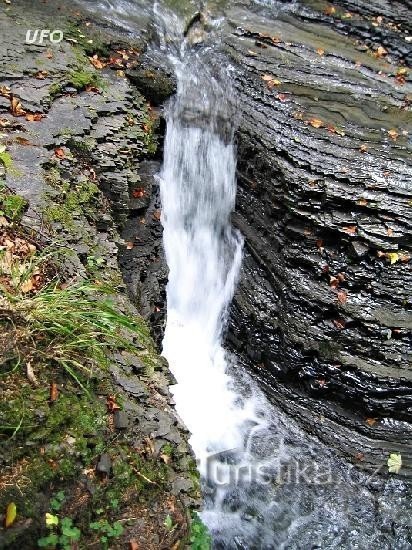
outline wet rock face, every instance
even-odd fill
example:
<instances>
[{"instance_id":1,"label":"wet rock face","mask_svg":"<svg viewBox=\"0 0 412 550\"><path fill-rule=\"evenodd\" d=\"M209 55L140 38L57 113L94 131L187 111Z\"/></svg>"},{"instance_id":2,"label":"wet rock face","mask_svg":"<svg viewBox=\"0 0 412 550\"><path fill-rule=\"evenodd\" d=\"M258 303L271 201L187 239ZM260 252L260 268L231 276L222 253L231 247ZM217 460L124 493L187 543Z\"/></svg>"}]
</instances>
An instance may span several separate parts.
<instances>
[{"instance_id":1,"label":"wet rock face","mask_svg":"<svg viewBox=\"0 0 412 550\"><path fill-rule=\"evenodd\" d=\"M349 19L341 19L354 33L344 38L334 24L336 14L325 16L323 3L306 2L289 11L255 13L236 8L228 12L229 29L225 41L226 50L235 66L232 84L239 99L240 121L238 132L238 198L233 221L245 236L245 254L241 277L231 311L229 345L247 356L279 401L303 399L307 426L316 431L313 412L337 413L341 424L354 415L359 419L352 429L359 429L367 416L412 421L411 290L411 224L412 168L410 164L410 84L402 78L400 44L405 45L402 5L392 11L392 25L376 23L381 3L376 2L362 13L362 5ZM384 29L396 34L398 50L381 55L378 47ZM361 23L370 26L371 48L358 41L358 27ZM382 428L381 438L391 441L391 429ZM335 4L337 13L350 9L347 3ZM405 439L412 434L405 424Z\"/></svg>"}]
</instances>

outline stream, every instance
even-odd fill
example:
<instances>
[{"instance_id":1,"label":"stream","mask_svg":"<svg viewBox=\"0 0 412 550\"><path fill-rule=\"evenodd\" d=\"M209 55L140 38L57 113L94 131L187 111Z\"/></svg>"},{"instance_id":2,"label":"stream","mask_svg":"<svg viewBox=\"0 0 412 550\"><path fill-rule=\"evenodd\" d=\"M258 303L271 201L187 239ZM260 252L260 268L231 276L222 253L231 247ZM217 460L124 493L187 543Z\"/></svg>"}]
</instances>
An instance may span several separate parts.
<instances>
[{"instance_id":1,"label":"stream","mask_svg":"<svg viewBox=\"0 0 412 550\"><path fill-rule=\"evenodd\" d=\"M385 480L376 475L366 475L341 460L313 437L301 430L294 419L287 417L270 403L257 383L245 370L242 360L228 353L223 346L225 324L242 263L243 236L230 225L236 197L236 151L234 137L237 121L236 99L231 92L230 73L233 69L225 64L218 47L219 17L213 21L213 38L204 45L193 47L184 38L184 21L157 1L152 11L160 39L152 55L166 56L176 75L178 91L165 107L167 125L163 165L160 175L164 245L169 269L167 322L162 349L178 384L172 388L178 412L192 435L190 441L197 459L202 480L204 507L200 515L212 534L214 549L365 549L372 548L405 550L411 548L410 507L403 482L394 478ZM143 7L137 2L106 2L101 5L115 21L117 17L133 28L133 16ZM264 10L274 2L260 0Z\"/></svg>"}]
</instances>

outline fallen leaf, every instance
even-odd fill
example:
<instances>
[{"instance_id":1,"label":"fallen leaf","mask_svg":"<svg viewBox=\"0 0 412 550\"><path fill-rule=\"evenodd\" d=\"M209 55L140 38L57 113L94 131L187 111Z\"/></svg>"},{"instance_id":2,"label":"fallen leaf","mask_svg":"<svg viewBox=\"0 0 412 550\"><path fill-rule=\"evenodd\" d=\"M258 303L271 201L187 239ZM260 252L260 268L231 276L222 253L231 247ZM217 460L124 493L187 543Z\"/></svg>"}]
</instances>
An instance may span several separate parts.
<instances>
[{"instance_id":1,"label":"fallen leaf","mask_svg":"<svg viewBox=\"0 0 412 550\"><path fill-rule=\"evenodd\" d=\"M336 8L334 6L330 5L325 8L324 13L327 15L332 15L336 12Z\"/></svg>"},{"instance_id":2,"label":"fallen leaf","mask_svg":"<svg viewBox=\"0 0 412 550\"><path fill-rule=\"evenodd\" d=\"M89 59L92 65L97 69L102 69L107 65L99 59L97 55L98 54L96 54L91 57L89 57Z\"/></svg>"},{"instance_id":3,"label":"fallen leaf","mask_svg":"<svg viewBox=\"0 0 412 550\"><path fill-rule=\"evenodd\" d=\"M312 118L307 121L311 126L315 128L319 128L323 126L323 124L322 120L314 118Z\"/></svg>"},{"instance_id":4,"label":"fallen leaf","mask_svg":"<svg viewBox=\"0 0 412 550\"><path fill-rule=\"evenodd\" d=\"M160 457L166 465L169 464L170 460L170 456L166 454L161 454Z\"/></svg>"},{"instance_id":5,"label":"fallen leaf","mask_svg":"<svg viewBox=\"0 0 412 550\"><path fill-rule=\"evenodd\" d=\"M29 381L35 386L39 385L30 362L28 362L26 366L26 374Z\"/></svg>"},{"instance_id":6,"label":"fallen leaf","mask_svg":"<svg viewBox=\"0 0 412 550\"><path fill-rule=\"evenodd\" d=\"M153 215L153 218L158 221L161 219L161 212L160 210L156 210Z\"/></svg>"},{"instance_id":7,"label":"fallen leaf","mask_svg":"<svg viewBox=\"0 0 412 550\"><path fill-rule=\"evenodd\" d=\"M32 291L35 287L34 283L33 278L30 278L22 284L21 283L20 289L22 293L27 293Z\"/></svg>"},{"instance_id":8,"label":"fallen leaf","mask_svg":"<svg viewBox=\"0 0 412 550\"><path fill-rule=\"evenodd\" d=\"M13 116L22 116L26 114L26 112L22 107L21 103L19 99L15 97L11 97L11 104L10 111Z\"/></svg>"},{"instance_id":9,"label":"fallen leaf","mask_svg":"<svg viewBox=\"0 0 412 550\"><path fill-rule=\"evenodd\" d=\"M276 96L276 98L283 102L288 100L288 96L286 94L282 93L278 93Z\"/></svg>"},{"instance_id":10,"label":"fallen leaf","mask_svg":"<svg viewBox=\"0 0 412 550\"><path fill-rule=\"evenodd\" d=\"M372 426L376 424L377 420L378 419L372 418L366 418L366 420L365 420L368 425L372 427Z\"/></svg>"},{"instance_id":11,"label":"fallen leaf","mask_svg":"<svg viewBox=\"0 0 412 550\"><path fill-rule=\"evenodd\" d=\"M51 50L47 50L45 54L46 58L51 59L53 59L53 52Z\"/></svg>"},{"instance_id":12,"label":"fallen leaf","mask_svg":"<svg viewBox=\"0 0 412 550\"><path fill-rule=\"evenodd\" d=\"M37 122L42 120L46 115L42 113L28 113L25 118L26 118L27 121L32 122Z\"/></svg>"},{"instance_id":13,"label":"fallen leaf","mask_svg":"<svg viewBox=\"0 0 412 550\"><path fill-rule=\"evenodd\" d=\"M386 257L390 260L390 263L391 265L396 263L399 259L399 257L398 253L394 252L388 252L390 253L386 253Z\"/></svg>"},{"instance_id":14,"label":"fallen leaf","mask_svg":"<svg viewBox=\"0 0 412 550\"><path fill-rule=\"evenodd\" d=\"M325 52L324 49L320 48L319 47L316 51L316 52L319 56L323 56Z\"/></svg>"},{"instance_id":15,"label":"fallen leaf","mask_svg":"<svg viewBox=\"0 0 412 550\"><path fill-rule=\"evenodd\" d=\"M360 152L365 153L368 151L368 146L366 144L362 144L359 148Z\"/></svg>"},{"instance_id":16,"label":"fallen leaf","mask_svg":"<svg viewBox=\"0 0 412 550\"><path fill-rule=\"evenodd\" d=\"M355 459L359 461L363 461L365 457L364 453L360 452L358 452L357 454L356 452Z\"/></svg>"},{"instance_id":17,"label":"fallen leaf","mask_svg":"<svg viewBox=\"0 0 412 550\"><path fill-rule=\"evenodd\" d=\"M126 242L126 249L129 250L133 249L134 247L134 243L130 241L128 242Z\"/></svg>"},{"instance_id":18,"label":"fallen leaf","mask_svg":"<svg viewBox=\"0 0 412 550\"><path fill-rule=\"evenodd\" d=\"M116 403L115 398L114 396L110 395L107 398L107 403L106 401L107 408L109 413L112 413L116 411L116 410L120 410L120 406Z\"/></svg>"},{"instance_id":19,"label":"fallen leaf","mask_svg":"<svg viewBox=\"0 0 412 550\"><path fill-rule=\"evenodd\" d=\"M56 383L54 382L53 381L50 385L50 402L52 403L56 401L58 397L58 387Z\"/></svg>"},{"instance_id":20,"label":"fallen leaf","mask_svg":"<svg viewBox=\"0 0 412 550\"><path fill-rule=\"evenodd\" d=\"M33 145L27 138L21 136L17 136L15 139L15 142L19 144L24 146L28 146Z\"/></svg>"},{"instance_id":21,"label":"fallen leaf","mask_svg":"<svg viewBox=\"0 0 412 550\"><path fill-rule=\"evenodd\" d=\"M139 546L136 540L130 540L129 543L129 550L139 550Z\"/></svg>"},{"instance_id":22,"label":"fallen leaf","mask_svg":"<svg viewBox=\"0 0 412 550\"><path fill-rule=\"evenodd\" d=\"M388 471L391 473L399 473L400 470L402 466L402 459L401 454L395 453L391 453L388 459L387 463L388 467Z\"/></svg>"},{"instance_id":23,"label":"fallen leaf","mask_svg":"<svg viewBox=\"0 0 412 550\"><path fill-rule=\"evenodd\" d=\"M396 129L390 129L392 130L388 130L388 134L390 138L394 141L396 141L399 135L399 134Z\"/></svg>"},{"instance_id":24,"label":"fallen leaf","mask_svg":"<svg viewBox=\"0 0 412 550\"><path fill-rule=\"evenodd\" d=\"M87 85L85 89L86 92L100 93L100 89L95 86Z\"/></svg>"},{"instance_id":25,"label":"fallen leaf","mask_svg":"<svg viewBox=\"0 0 412 550\"><path fill-rule=\"evenodd\" d=\"M339 290L337 294L337 299L340 304L345 304L347 301L347 292L344 290Z\"/></svg>"},{"instance_id":26,"label":"fallen leaf","mask_svg":"<svg viewBox=\"0 0 412 550\"><path fill-rule=\"evenodd\" d=\"M335 288L337 288L339 284L339 281L337 277L331 276L329 282L330 287Z\"/></svg>"},{"instance_id":27,"label":"fallen leaf","mask_svg":"<svg viewBox=\"0 0 412 550\"><path fill-rule=\"evenodd\" d=\"M17 508L15 503L14 502L10 502L7 506L6 511L4 523L6 529L12 526L15 521L17 514Z\"/></svg>"},{"instance_id":28,"label":"fallen leaf","mask_svg":"<svg viewBox=\"0 0 412 550\"><path fill-rule=\"evenodd\" d=\"M47 71L39 70L34 75L35 78L38 79L43 80L48 76L48 72Z\"/></svg>"},{"instance_id":29,"label":"fallen leaf","mask_svg":"<svg viewBox=\"0 0 412 550\"><path fill-rule=\"evenodd\" d=\"M379 46L375 52L375 54L374 55L379 58L386 56L388 53L386 49L383 46Z\"/></svg>"},{"instance_id":30,"label":"fallen leaf","mask_svg":"<svg viewBox=\"0 0 412 550\"><path fill-rule=\"evenodd\" d=\"M327 130L331 133L336 133L336 127L330 124L327 125Z\"/></svg>"},{"instance_id":31,"label":"fallen leaf","mask_svg":"<svg viewBox=\"0 0 412 550\"><path fill-rule=\"evenodd\" d=\"M342 330L345 328L346 324L344 319L339 319L341 318L333 320L333 323L337 329Z\"/></svg>"},{"instance_id":32,"label":"fallen leaf","mask_svg":"<svg viewBox=\"0 0 412 550\"><path fill-rule=\"evenodd\" d=\"M355 226L346 226L348 227L343 227L342 229L345 233L353 235L354 233L355 235L357 231L357 227Z\"/></svg>"},{"instance_id":33,"label":"fallen leaf","mask_svg":"<svg viewBox=\"0 0 412 550\"><path fill-rule=\"evenodd\" d=\"M358 199L357 204L361 206L365 206L369 203L368 202L366 199L362 198L360 199Z\"/></svg>"},{"instance_id":34,"label":"fallen leaf","mask_svg":"<svg viewBox=\"0 0 412 550\"><path fill-rule=\"evenodd\" d=\"M7 99L11 98L11 89L7 86L0 86L0 96L7 98Z\"/></svg>"},{"instance_id":35,"label":"fallen leaf","mask_svg":"<svg viewBox=\"0 0 412 550\"><path fill-rule=\"evenodd\" d=\"M338 278L339 282L341 282L345 281L345 274L341 272L340 271L337 275L337 280Z\"/></svg>"},{"instance_id":36,"label":"fallen leaf","mask_svg":"<svg viewBox=\"0 0 412 550\"><path fill-rule=\"evenodd\" d=\"M56 148L54 152L55 156L57 156L59 158L65 158L65 153L63 149L61 148Z\"/></svg>"},{"instance_id":37,"label":"fallen leaf","mask_svg":"<svg viewBox=\"0 0 412 550\"><path fill-rule=\"evenodd\" d=\"M144 196L145 195L145 191L144 188L137 188L133 190L132 195L135 198L140 198Z\"/></svg>"}]
</instances>

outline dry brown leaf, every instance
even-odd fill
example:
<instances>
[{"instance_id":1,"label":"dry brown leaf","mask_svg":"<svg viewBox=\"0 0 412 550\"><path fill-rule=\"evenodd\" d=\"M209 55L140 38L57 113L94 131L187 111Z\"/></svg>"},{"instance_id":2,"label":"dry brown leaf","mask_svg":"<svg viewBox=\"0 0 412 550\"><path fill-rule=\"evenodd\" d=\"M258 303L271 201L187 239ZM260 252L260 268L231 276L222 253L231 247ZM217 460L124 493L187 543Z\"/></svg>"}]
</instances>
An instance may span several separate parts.
<instances>
[{"instance_id":1,"label":"dry brown leaf","mask_svg":"<svg viewBox=\"0 0 412 550\"><path fill-rule=\"evenodd\" d=\"M5 97L5 98L10 99L11 97L11 91L9 87L7 86L0 86L0 96Z\"/></svg>"},{"instance_id":2,"label":"dry brown leaf","mask_svg":"<svg viewBox=\"0 0 412 550\"><path fill-rule=\"evenodd\" d=\"M363 461L365 457L364 453L360 452L358 452L357 454L356 452L355 459L359 461Z\"/></svg>"},{"instance_id":3,"label":"dry brown leaf","mask_svg":"<svg viewBox=\"0 0 412 550\"><path fill-rule=\"evenodd\" d=\"M52 403L56 401L58 397L58 387L56 383L52 382L50 385L50 402Z\"/></svg>"},{"instance_id":4,"label":"dry brown leaf","mask_svg":"<svg viewBox=\"0 0 412 550\"><path fill-rule=\"evenodd\" d=\"M47 71L39 70L34 75L35 78L38 79L43 80L48 76L48 72Z\"/></svg>"},{"instance_id":5,"label":"dry brown leaf","mask_svg":"<svg viewBox=\"0 0 412 550\"><path fill-rule=\"evenodd\" d=\"M320 48L319 47L316 51L316 52L319 56L323 56L325 52L324 49Z\"/></svg>"},{"instance_id":6,"label":"dry brown leaf","mask_svg":"<svg viewBox=\"0 0 412 550\"><path fill-rule=\"evenodd\" d=\"M357 226L346 226L348 227L343 227L342 229L345 233L353 235L354 234L356 234L357 230Z\"/></svg>"},{"instance_id":7,"label":"dry brown leaf","mask_svg":"<svg viewBox=\"0 0 412 550\"><path fill-rule=\"evenodd\" d=\"M375 423L376 425L377 419L375 418L367 418L365 419L366 423L370 426L373 426Z\"/></svg>"},{"instance_id":8,"label":"dry brown leaf","mask_svg":"<svg viewBox=\"0 0 412 550\"><path fill-rule=\"evenodd\" d=\"M21 103L19 99L13 96L11 99L11 104L10 111L12 115L17 117L20 116L24 116L26 113L22 107Z\"/></svg>"},{"instance_id":9,"label":"dry brown leaf","mask_svg":"<svg viewBox=\"0 0 412 550\"><path fill-rule=\"evenodd\" d=\"M360 152L365 153L368 151L368 146L366 144L362 144L359 148Z\"/></svg>"},{"instance_id":10,"label":"dry brown leaf","mask_svg":"<svg viewBox=\"0 0 412 550\"><path fill-rule=\"evenodd\" d=\"M344 329L346 324L344 319L338 318L340 319L337 319L333 320L333 323L337 329L342 330Z\"/></svg>"},{"instance_id":11,"label":"dry brown leaf","mask_svg":"<svg viewBox=\"0 0 412 550\"><path fill-rule=\"evenodd\" d=\"M396 141L399 135L399 134L396 129L391 129L387 131L390 138L394 141Z\"/></svg>"},{"instance_id":12,"label":"dry brown leaf","mask_svg":"<svg viewBox=\"0 0 412 550\"><path fill-rule=\"evenodd\" d=\"M42 120L46 115L42 113L28 113L25 118L26 118L27 121L32 122L37 122Z\"/></svg>"},{"instance_id":13,"label":"dry brown leaf","mask_svg":"<svg viewBox=\"0 0 412 550\"><path fill-rule=\"evenodd\" d=\"M312 127L317 128L321 128L323 125L323 121L319 119L313 118L312 118L307 121Z\"/></svg>"},{"instance_id":14,"label":"dry brown leaf","mask_svg":"<svg viewBox=\"0 0 412 550\"><path fill-rule=\"evenodd\" d=\"M61 148L56 148L54 151L55 156L57 156L59 158L65 158L66 155L65 154L64 150Z\"/></svg>"},{"instance_id":15,"label":"dry brown leaf","mask_svg":"<svg viewBox=\"0 0 412 550\"><path fill-rule=\"evenodd\" d=\"M329 285L333 288L337 288L339 284L339 281L337 277L331 276L329 281Z\"/></svg>"},{"instance_id":16,"label":"dry brown leaf","mask_svg":"<svg viewBox=\"0 0 412 550\"><path fill-rule=\"evenodd\" d=\"M33 278L31 278L24 282L20 287L21 292L23 293L27 293L32 291L35 287L34 281Z\"/></svg>"},{"instance_id":17,"label":"dry brown leaf","mask_svg":"<svg viewBox=\"0 0 412 550\"><path fill-rule=\"evenodd\" d=\"M362 198L360 198L359 200L358 198L357 204L361 206L366 206L368 205L368 201L366 199Z\"/></svg>"},{"instance_id":18,"label":"dry brown leaf","mask_svg":"<svg viewBox=\"0 0 412 550\"><path fill-rule=\"evenodd\" d=\"M34 386L38 386L38 381L35 375L32 367L30 362L28 362L26 366L26 374L28 379Z\"/></svg>"},{"instance_id":19,"label":"dry brown leaf","mask_svg":"<svg viewBox=\"0 0 412 550\"><path fill-rule=\"evenodd\" d=\"M386 49L383 46L379 46L375 52L375 54L374 55L379 58L386 56L388 53Z\"/></svg>"},{"instance_id":20,"label":"dry brown leaf","mask_svg":"<svg viewBox=\"0 0 412 550\"><path fill-rule=\"evenodd\" d=\"M135 541L134 539L129 541L129 550L139 550L139 546L136 540Z\"/></svg>"},{"instance_id":21,"label":"dry brown leaf","mask_svg":"<svg viewBox=\"0 0 412 550\"><path fill-rule=\"evenodd\" d=\"M26 138L21 136L17 136L15 139L15 142L21 145L27 146L34 145Z\"/></svg>"},{"instance_id":22,"label":"dry brown leaf","mask_svg":"<svg viewBox=\"0 0 412 550\"><path fill-rule=\"evenodd\" d=\"M169 463L171 459L169 455L165 454L161 454L160 457L166 465L169 464Z\"/></svg>"},{"instance_id":23,"label":"dry brown leaf","mask_svg":"<svg viewBox=\"0 0 412 550\"><path fill-rule=\"evenodd\" d=\"M91 57L89 57L89 59L92 65L97 69L102 69L107 65L98 58L97 54L96 54Z\"/></svg>"},{"instance_id":24,"label":"dry brown leaf","mask_svg":"<svg viewBox=\"0 0 412 550\"><path fill-rule=\"evenodd\" d=\"M133 249L134 247L134 243L130 241L128 242L126 242L126 249L129 250Z\"/></svg>"},{"instance_id":25,"label":"dry brown leaf","mask_svg":"<svg viewBox=\"0 0 412 550\"><path fill-rule=\"evenodd\" d=\"M336 8L334 6L330 5L325 8L324 13L327 15L332 15L336 12Z\"/></svg>"},{"instance_id":26,"label":"dry brown leaf","mask_svg":"<svg viewBox=\"0 0 412 550\"><path fill-rule=\"evenodd\" d=\"M347 292L344 290L339 290L337 294L337 299L340 304L345 304L347 301Z\"/></svg>"}]
</instances>

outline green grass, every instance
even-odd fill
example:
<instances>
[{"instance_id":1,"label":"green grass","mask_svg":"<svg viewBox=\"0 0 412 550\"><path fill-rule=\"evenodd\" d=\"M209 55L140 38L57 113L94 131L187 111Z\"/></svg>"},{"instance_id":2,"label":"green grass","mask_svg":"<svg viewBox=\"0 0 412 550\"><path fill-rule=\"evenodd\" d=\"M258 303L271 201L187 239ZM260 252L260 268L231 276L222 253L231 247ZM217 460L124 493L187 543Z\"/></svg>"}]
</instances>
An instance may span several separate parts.
<instances>
[{"instance_id":1,"label":"green grass","mask_svg":"<svg viewBox=\"0 0 412 550\"><path fill-rule=\"evenodd\" d=\"M141 337L143 333L138 323L128 316L118 312L108 299L102 299L102 294L109 291L87 282L70 285L64 288L55 283L47 286L31 297L21 293L14 295L6 292L0 300L0 321L12 320L15 329L19 332L18 345L15 353L26 361L38 366L53 363L59 365L81 385L81 379L96 372L96 368L106 368L109 363L109 354L110 350L125 349L134 352L133 335Z\"/></svg>"}]
</instances>

